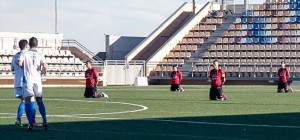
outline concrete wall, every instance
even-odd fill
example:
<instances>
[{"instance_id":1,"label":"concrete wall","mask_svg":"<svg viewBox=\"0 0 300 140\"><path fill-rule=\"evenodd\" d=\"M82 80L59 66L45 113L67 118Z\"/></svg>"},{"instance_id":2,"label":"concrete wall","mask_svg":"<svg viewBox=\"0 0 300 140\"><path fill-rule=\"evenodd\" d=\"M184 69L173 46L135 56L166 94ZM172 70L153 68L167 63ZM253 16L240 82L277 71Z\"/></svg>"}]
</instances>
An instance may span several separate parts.
<instances>
[{"instance_id":1,"label":"concrete wall","mask_svg":"<svg viewBox=\"0 0 300 140\"><path fill-rule=\"evenodd\" d=\"M185 35L188 34L189 31L206 16L208 15L208 14L212 9L212 3L208 3L200 9L196 10L197 12L195 16L189 21L180 29L162 46L145 62L147 62L146 75L147 73L147 77L152 69L153 70L160 61L175 47L178 42L180 42Z\"/></svg>"},{"instance_id":2,"label":"concrete wall","mask_svg":"<svg viewBox=\"0 0 300 140\"><path fill-rule=\"evenodd\" d=\"M126 55L141 42L146 38L144 37L134 37L122 36L106 35L106 60L124 60Z\"/></svg>"},{"instance_id":3,"label":"concrete wall","mask_svg":"<svg viewBox=\"0 0 300 140\"><path fill-rule=\"evenodd\" d=\"M169 26L178 16L182 14L182 12L187 11L191 12L192 10L192 5L187 3L185 3L180 7L166 20L157 28L145 39L127 55L126 54L125 60L129 61L131 60L137 55L150 43L163 31L165 30L165 28Z\"/></svg>"},{"instance_id":4,"label":"concrete wall","mask_svg":"<svg viewBox=\"0 0 300 140\"><path fill-rule=\"evenodd\" d=\"M39 47L49 48L54 49L61 46L61 42L63 39L63 34L61 33L57 34L43 33L23 33L5 32L0 32L0 49L18 49L18 42L22 39L30 40L28 38L35 37L38 39L39 43Z\"/></svg>"}]
</instances>

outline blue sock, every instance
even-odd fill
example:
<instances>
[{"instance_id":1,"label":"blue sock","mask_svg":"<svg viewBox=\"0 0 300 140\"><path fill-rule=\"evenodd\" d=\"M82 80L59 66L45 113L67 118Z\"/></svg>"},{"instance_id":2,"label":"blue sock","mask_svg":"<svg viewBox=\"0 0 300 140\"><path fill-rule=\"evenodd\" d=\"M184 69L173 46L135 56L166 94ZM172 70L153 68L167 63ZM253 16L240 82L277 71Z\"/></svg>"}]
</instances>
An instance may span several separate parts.
<instances>
[{"instance_id":1,"label":"blue sock","mask_svg":"<svg viewBox=\"0 0 300 140\"><path fill-rule=\"evenodd\" d=\"M43 119L43 122L47 122L46 115L46 110L43 102L38 102L39 110L40 113Z\"/></svg>"},{"instance_id":2,"label":"blue sock","mask_svg":"<svg viewBox=\"0 0 300 140\"><path fill-rule=\"evenodd\" d=\"M32 118L30 119L32 119L32 123L33 123L37 122L35 120L36 111L36 107L35 102L31 102L30 104L31 110L31 114Z\"/></svg>"},{"instance_id":3,"label":"blue sock","mask_svg":"<svg viewBox=\"0 0 300 140\"><path fill-rule=\"evenodd\" d=\"M23 102L21 102L18 108L17 116L17 120L19 120L20 121L22 117L25 107L25 103Z\"/></svg>"},{"instance_id":4,"label":"blue sock","mask_svg":"<svg viewBox=\"0 0 300 140\"><path fill-rule=\"evenodd\" d=\"M32 119L31 111L32 113L31 108L31 103L25 103L25 110L28 121L28 124L33 124Z\"/></svg>"}]
</instances>

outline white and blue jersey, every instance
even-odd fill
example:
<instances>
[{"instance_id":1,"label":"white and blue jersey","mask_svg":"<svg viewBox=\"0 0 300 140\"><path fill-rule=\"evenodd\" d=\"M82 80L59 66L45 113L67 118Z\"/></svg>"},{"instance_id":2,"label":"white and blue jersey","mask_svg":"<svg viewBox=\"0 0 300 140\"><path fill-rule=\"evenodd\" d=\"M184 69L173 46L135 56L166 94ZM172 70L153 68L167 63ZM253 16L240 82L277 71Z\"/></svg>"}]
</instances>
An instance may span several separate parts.
<instances>
[{"instance_id":1,"label":"white and blue jersey","mask_svg":"<svg viewBox=\"0 0 300 140\"><path fill-rule=\"evenodd\" d=\"M23 61L24 79L23 78L24 88L24 97L33 96L37 97L41 97L42 95L42 90L41 71L41 66L44 62L45 64L45 59L44 55L40 53L36 50L29 50L25 52L24 52L19 59L21 61Z\"/></svg>"},{"instance_id":2,"label":"white and blue jersey","mask_svg":"<svg viewBox=\"0 0 300 140\"><path fill-rule=\"evenodd\" d=\"M19 52L15 54L12 60L11 66L11 70L15 72L14 85L14 87L22 87L23 83L23 73L24 73L22 68L20 66L19 68L18 61L19 59L22 53L23 52Z\"/></svg>"},{"instance_id":3,"label":"white and blue jersey","mask_svg":"<svg viewBox=\"0 0 300 140\"><path fill-rule=\"evenodd\" d=\"M19 52L15 54L12 60L11 66L11 70L15 72L14 85L14 93L15 97L17 97L18 98L23 97L23 88L22 90L23 85L23 81L24 73L22 68L18 66L18 61L22 53L23 52Z\"/></svg>"}]
</instances>

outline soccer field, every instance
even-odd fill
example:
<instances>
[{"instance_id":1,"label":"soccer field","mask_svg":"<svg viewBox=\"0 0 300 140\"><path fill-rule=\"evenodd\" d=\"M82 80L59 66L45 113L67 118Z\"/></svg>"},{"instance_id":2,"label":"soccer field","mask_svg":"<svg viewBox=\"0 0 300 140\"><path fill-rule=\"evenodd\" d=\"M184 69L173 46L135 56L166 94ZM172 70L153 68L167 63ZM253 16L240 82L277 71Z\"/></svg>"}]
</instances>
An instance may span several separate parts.
<instances>
[{"instance_id":1,"label":"soccer field","mask_svg":"<svg viewBox=\"0 0 300 140\"><path fill-rule=\"evenodd\" d=\"M230 99L224 102L218 101L212 101L208 100L209 86L184 86L185 92L169 92L169 86L149 86L147 87L100 87L99 90L108 94L109 98L87 99L83 98L84 88L44 88L44 100L47 112L49 127L49 131L44 131L41 126L34 127L32 132L26 132L27 124L20 128L14 125L17 108L20 100L13 98L13 89L0 89L0 140L23 139L90 139L128 139L145 140L162 139L166 140L183 139L298 139L300 130L300 91L300 87L293 87L296 92L288 94L283 93L279 94L275 93L277 86L224 86L223 90ZM41 118L37 110L37 121L41 123ZM23 123L27 122L24 112L23 119Z\"/></svg>"}]
</instances>

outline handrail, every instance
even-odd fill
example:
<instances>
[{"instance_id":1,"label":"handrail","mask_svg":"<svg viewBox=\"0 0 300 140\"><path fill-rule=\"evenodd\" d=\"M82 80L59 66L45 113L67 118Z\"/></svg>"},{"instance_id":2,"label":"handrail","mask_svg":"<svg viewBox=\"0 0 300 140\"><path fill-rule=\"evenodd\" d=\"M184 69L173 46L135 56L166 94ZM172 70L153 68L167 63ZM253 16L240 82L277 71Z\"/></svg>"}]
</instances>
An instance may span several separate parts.
<instances>
[{"instance_id":1,"label":"handrail","mask_svg":"<svg viewBox=\"0 0 300 140\"><path fill-rule=\"evenodd\" d=\"M99 63L103 63L103 60L97 56L97 55L92 52L79 42L76 40L72 39L68 39L66 40L62 40L62 46L65 47L66 47L64 44L68 44L67 47L68 47L71 45L69 44L74 44L74 48L75 47L79 49L84 51L81 51L86 54L93 60Z\"/></svg>"}]
</instances>

